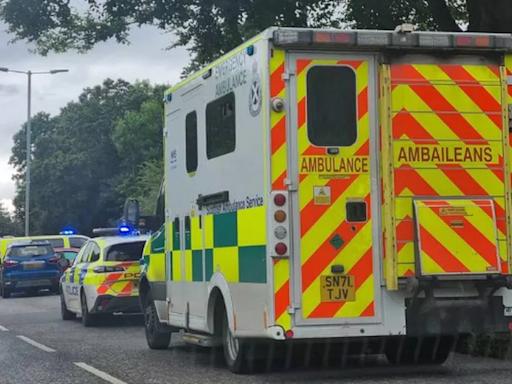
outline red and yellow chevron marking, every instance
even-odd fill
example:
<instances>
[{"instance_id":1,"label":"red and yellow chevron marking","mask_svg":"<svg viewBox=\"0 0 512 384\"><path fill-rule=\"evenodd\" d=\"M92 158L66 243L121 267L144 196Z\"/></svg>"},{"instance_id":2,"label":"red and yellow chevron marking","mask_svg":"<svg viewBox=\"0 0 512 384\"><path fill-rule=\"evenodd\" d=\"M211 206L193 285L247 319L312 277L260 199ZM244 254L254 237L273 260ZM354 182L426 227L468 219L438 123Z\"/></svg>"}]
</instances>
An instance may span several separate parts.
<instances>
[{"instance_id":1,"label":"red and yellow chevron marking","mask_svg":"<svg viewBox=\"0 0 512 384\"><path fill-rule=\"evenodd\" d=\"M286 189L284 181L287 177L287 151L286 113L278 113L271 109L271 166L272 190L281 190ZM274 262L274 304L275 324L280 325L286 330L291 329L291 317L287 310L290 305L290 274L291 270L289 260L280 260ZM286 63L285 59L286 55L284 50L275 49L270 64L270 92L271 98L279 97L286 100L286 87L283 78Z\"/></svg>"},{"instance_id":2,"label":"red and yellow chevron marking","mask_svg":"<svg viewBox=\"0 0 512 384\"><path fill-rule=\"evenodd\" d=\"M420 256L423 275L454 274L464 274L475 273L479 274L500 273L501 266L497 241L497 231L494 210L494 202L490 200L445 200L415 201Z\"/></svg>"},{"instance_id":3,"label":"red and yellow chevron marking","mask_svg":"<svg viewBox=\"0 0 512 384\"><path fill-rule=\"evenodd\" d=\"M372 230L369 161L368 168L347 172L343 178L324 178L320 172L303 172L300 176L299 194L301 245L302 314L305 319L371 317L375 315L374 296ZM358 100L358 140L353 146L340 149L340 157L348 159L369 159L369 132L370 124L368 110L368 84L369 70L367 61L303 60L297 60L298 137L299 163L303 164L325 155L325 148L311 146L307 134L307 72L312 66L341 65L352 67L356 71ZM330 274L331 265L342 264L347 274L355 277L356 299L352 302L331 303L321 302L321 276ZM346 202L351 199L366 201L368 208L368 221L364 223L347 223L346 218ZM314 187L330 188L331 197L331 205L314 205ZM343 245L336 249L330 241L336 236L342 237Z\"/></svg>"},{"instance_id":4,"label":"red and yellow chevron marking","mask_svg":"<svg viewBox=\"0 0 512 384\"><path fill-rule=\"evenodd\" d=\"M110 295L119 297L136 296L138 295L138 286L137 286L140 275L140 268L138 260L134 262L130 261L121 263L111 262L105 264L109 266L121 267L125 268L125 272L115 272L104 274L97 276L96 292L100 295ZM102 281L98 281L99 278Z\"/></svg>"},{"instance_id":5,"label":"red and yellow chevron marking","mask_svg":"<svg viewBox=\"0 0 512 384\"><path fill-rule=\"evenodd\" d=\"M502 86L499 67L490 65L457 65L401 64L391 66L392 102L393 118L392 122L394 171L394 182L396 201L396 223L399 276L407 276L415 273L414 252L414 224L412 218L413 196L429 197L494 197L499 242L507 240L507 205L505 197L505 170L503 140ZM501 271L507 272L508 252L501 252ZM486 220L492 222L495 218L488 216ZM500 249L507 248L499 244Z\"/></svg>"}]
</instances>

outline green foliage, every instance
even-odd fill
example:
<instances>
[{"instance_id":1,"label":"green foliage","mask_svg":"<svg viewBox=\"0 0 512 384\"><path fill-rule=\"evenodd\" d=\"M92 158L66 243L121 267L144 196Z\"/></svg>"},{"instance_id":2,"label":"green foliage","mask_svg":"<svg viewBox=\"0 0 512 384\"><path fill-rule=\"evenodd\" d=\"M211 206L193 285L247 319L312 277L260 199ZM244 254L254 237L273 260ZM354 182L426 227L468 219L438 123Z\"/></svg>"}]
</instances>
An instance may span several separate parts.
<instances>
[{"instance_id":1,"label":"green foliage","mask_svg":"<svg viewBox=\"0 0 512 384\"><path fill-rule=\"evenodd\" d=\"M0 204L0 237L5 236L19 236L23 234L22 223L14 217L10 215L7 209L4 205Z\"/></svg>"},{"instance_id":2,"label":"green foliage","mask_svg":"<svg viewBox=\"0 0 512 384\"><path fill-rule=\"evenodd\" d=\"M57 233L67 224L75 227L87 234L95 227L104 226L113 219L119 218L128 188L121 188L130 180L136 183L139 166L147 159L161 159L163 154L161 134L161 100L164 86L153 87L147 82L132 84L122 80L107 79L99 86L85 89L76 102L70 102L55 118L42 113L35 116L32 123L33 141L31 185L31 233ZM11 164L16 168L17 195L15 200L17 218L24 218L23 206L25 171L25 125L15 136Z\"/></svg>"}]
</instances>

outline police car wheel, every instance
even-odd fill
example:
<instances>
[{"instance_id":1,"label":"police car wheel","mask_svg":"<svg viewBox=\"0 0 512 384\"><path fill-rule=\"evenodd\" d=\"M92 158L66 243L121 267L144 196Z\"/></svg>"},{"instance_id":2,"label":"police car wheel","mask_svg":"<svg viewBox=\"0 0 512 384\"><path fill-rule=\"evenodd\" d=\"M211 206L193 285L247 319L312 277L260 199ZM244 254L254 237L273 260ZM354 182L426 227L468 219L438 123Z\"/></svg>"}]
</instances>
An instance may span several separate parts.
<instances>
[{"instance_id":1,"label":"police car wheel","mask_svg":"<svg viewBox=\"0 0 512 384\"><path fill-rule=\"evenodd\" d=\"M245 344L240 340L235 337L229 328L227 316L225 316L223 324L223 331L222 335L224 354L226 364L229 370L234 373L243 373L247 372L248 368L248 361L245 355Z\"/></svg>"},{"instance_id":2,"label":"police car wheel","mask_svg":"<svg viewBox=\"0 0 512 384\"><path fill-rule=\"evenodd\" d=\"M145 331L147 343L150 349L160 350L167 349L170 343L171 337L171 333L163 333L158 330L158 319L155 306L150 292L146 295L144 317Z\"/></svg>"},{"instance_id":3,"label":"police car wheel","mask_svg":"<svg viewBox=\"0 0 512 384\"><path fill-rule=\"evenodd\" d=\"M81 304L82 320L82 324L86 327L90 327L95 325L95 319L96 321L95 316L90 314L88 309L86 297L84 292L82 292L81 295Z\"/></svg>"},{"instance_id":4,"label":"police car wheel","mask_svg":"<svg viewBox=\"0 0 512 384\"><path fill-rule=\"evenodd\" d=\"M1 287L2 297L3 298L5 299L10 298L11 292L3 286Z\"/></svg>"},{"instance_id":5,"label":"police car wheel","mask_svg":"<svg viewBox=\"0 0 512 384\"><path fill-rule=\"evenodd\" d=\"M60 295L61 299L61 314L62 320L73 320L76 318L76 314L73 313L68 310L67 308L63 294Z\"/></svg>"}]
</instances>

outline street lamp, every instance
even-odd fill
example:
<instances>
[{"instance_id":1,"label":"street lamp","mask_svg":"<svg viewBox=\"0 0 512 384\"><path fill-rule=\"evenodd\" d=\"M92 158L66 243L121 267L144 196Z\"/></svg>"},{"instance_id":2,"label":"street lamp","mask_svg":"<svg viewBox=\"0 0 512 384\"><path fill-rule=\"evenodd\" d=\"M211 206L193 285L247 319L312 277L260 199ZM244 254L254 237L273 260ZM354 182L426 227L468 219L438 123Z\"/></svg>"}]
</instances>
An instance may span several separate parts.
<instances>
[{"instance_id":1,"label":"street lamp","mask_svg":"<svg viewBox=\"0 0 512 384\"><path fill-rule=\"evenodd\" d=\"M27 75L28 79L28 93L27 97L28 101L27 106L27 117L26 152L26 181L25 204L25 236L29 236L30 230L29 223L30 201L30 177L31 155L31 101L32 75L56 74L68 72L68 69L55 69L48 71L39 72L14 70L4 67L0 67L0 72L9 72Z\"/></svg>"}]
</instances>

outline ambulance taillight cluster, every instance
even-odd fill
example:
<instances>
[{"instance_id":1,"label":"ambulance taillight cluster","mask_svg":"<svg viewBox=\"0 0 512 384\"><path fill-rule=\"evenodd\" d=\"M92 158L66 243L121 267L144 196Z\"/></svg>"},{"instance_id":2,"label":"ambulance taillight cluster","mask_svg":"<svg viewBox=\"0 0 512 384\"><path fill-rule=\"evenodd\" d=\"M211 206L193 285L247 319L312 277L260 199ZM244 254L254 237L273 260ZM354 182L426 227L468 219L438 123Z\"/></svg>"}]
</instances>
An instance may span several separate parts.
<instances>
[{"instance_id":1,"label":"ambulance taillight cluster","mask_svg":"<svg viewBox=\"0 0 512 384\"><path fill-rule=\"evenodd\" d=\"M273 191L271 197L272 211L271 209L272 214L271 221L272 235L271 256L277 258L284 258L289 256L290 243L289 212L289 199L288 192L284 191Z\"/></svg>"}]
</instances>

